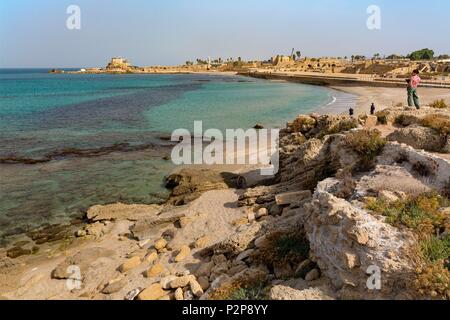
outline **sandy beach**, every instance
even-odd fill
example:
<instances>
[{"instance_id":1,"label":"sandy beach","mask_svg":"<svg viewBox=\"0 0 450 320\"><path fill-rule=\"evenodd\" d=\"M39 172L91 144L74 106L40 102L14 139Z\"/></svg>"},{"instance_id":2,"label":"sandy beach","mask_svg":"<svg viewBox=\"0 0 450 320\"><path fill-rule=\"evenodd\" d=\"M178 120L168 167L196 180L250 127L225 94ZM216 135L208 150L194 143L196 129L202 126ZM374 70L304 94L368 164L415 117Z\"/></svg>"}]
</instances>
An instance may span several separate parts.
<instances>
[{"instance_id":1,"label":"sandy beach","mask_svg":"<svg viewBox=\"0 0 450 320\"><path fill-rule=\"evenodd\" d=\"M359 96L357 103L356 113L361 114L368 113L372 101L376 105L378 110L384 109L402 103L406 105L407 102L406 89L398 88L370 87L356 86L334 86L333 89L339 90ZM444 99L450 105L450 89L428 88L420 88L419 86L418 93L422 104L426 105L438 99Z\"/></svg>"}]
</instances>

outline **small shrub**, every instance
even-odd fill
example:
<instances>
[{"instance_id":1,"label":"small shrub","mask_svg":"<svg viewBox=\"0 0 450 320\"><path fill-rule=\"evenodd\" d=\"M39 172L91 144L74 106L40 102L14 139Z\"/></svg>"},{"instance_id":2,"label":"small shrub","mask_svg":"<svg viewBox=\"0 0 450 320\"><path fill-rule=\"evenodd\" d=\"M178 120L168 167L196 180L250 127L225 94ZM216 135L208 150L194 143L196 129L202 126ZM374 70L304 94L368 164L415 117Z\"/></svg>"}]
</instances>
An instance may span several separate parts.
<instances>
[{"instance_id":1,"label":"small shrub","mask_svg":"<svg viewBox=\"0 0 450 320\"><path fill-rule=\"evenodd\" d=\"M439 99L434 101L428 105L432 108L443 109L448 108L447 104L445 103L444 99Z\"/></svg>"},{"instance_id":2,"label":"small shrub","mask_svg":"<svg viewBox=\"0 0 450 320\"><path fill-rule=\"evenodd\" d=\"M414 115L408 114L399 114L394 120L394 125L402 126L403 127L407 127L411 125L419 123L420 121L418 117Z\"/></svg>"},{"instance_id":3,"label":"small shrub","mask_svg":"<svg viewBox=\"0 0 450 320\"><path fill-rule=\"evenodd\" d=\"M315 119L308 116L299 116L294 120L293 125L292 127L294 132L306 133L307 132L311 129L315 127L316 123Z\"/></svg>"},{"instance_id":4,"label":"small shrub","mask_svg":"<svg viewBox=\"0 0 450 320\"><path fill-rule=\"evenodd\" d=\"M267 280L263 278L257 276L257 277L246 279L238 279L219 288L212 293L209 298L211 300L269 300L269 288L267 284Z\"/></svg>"},{"instance_id":5,"label":"small shrub","mask_svg":"<svg viewBox=\"0 0 450 320\"><path fill-rule=\"evenodd\" d=\"M421 241L421 251L426 261L433 263L441 260L444 261L449 259L450 255L450 236L448 235L443 237L431 236Z\"/></svg>"},{"instance_id":6,"label":"small shrub","mask_svg":"<svg viewBox=\"0 0 450 320\"><path fill-rule=\"evenodd\" d=\"M394 119L394 123L395 125L406 126L404 125L405 119L405 115L402 114L398 116Z\"/></svg>"},{"instance_id":7,"label":"small shrub","mask_svg":"<svg viewBox=\"0 0 450 320\"><path fill-rule=\"evenodd\" d=\"M360 166L360 170L365 170L370 169L373 165L375 158L380 155L383 150L387 140L383 138L378 130L360 130L358 131L349 133L346 137L346 141L353 150L361 157Z\"/></svg>"},{"instance_id":8,"label":"small shrub","mask_svg":"<svg viewBox=\"0 0 450 320\"><path fill-rule=\"evenodd\" d=\"M386 112L384 111L379 111L378 113L377 111L375 115L377 116L378 123L385 125L388 123L387 116Z\"/></svg>"},{"instance_id":9,"label":"small shrub","mask_svg":"<svg viewBox=\"0 0 450 320\"><path fill-rule=\"evenodd\" d=\"M417 278L415 282L415 286L420 294L438 298L438 297L450 299L450 297L448 294L448 290L450 290L450 274L449 270L445 267L443 261L437 261L437 262L426 264L419 272Z\"/></svg>"},{"instance_id":10,"label":"small shrub","mask_svg":"<svg viewBox=\"0 0 450 320\"><path fill-rule=\"evenodd\" d=\"M420 121L423 126L431 128L437 131L441 134L446 135L450 134L450 117L444 115L436 114L431 114L426 116Z\"/></svg>"},{"instance_id":11,"label":"small shrub","mask_svg":"<svg viewBox=\"0 0 450 320\"><path fill-rule=\"evenodd\" d=\"M432 172L432 171L427 165L421 162L415 162L412 166L412 170L421 176L426 177L430 176Z\"/></svg>"},{"instance_id":12,"label":"small shrub","mask_svg":"<svg viewBox=\"0 0 450 320\"><path fill-rule=\"evenodd\" d=\"M308 258L310 248L308 240L306 238L304 231L295 230L290 232L274 232L268 235L266 243L261 250L260 258L262 262L269 266L276 262L282 264L286 263L297 264Z\"/></svg>"},{"instance_id":13,"label":"small shrub","mask_svg":"<svg viewBox=\"0 0 450 320\"><path fill-rule=\"evenodd\" d=\"M336 134L344 132L349 131L358 127L358 123L356 119L348 119L350 120L345 120L341 121L329 129L319 135L318 138L322 138L326 135Z\"/></svg>"},{"instance_id":14,"label":"small shrub","mask_svg":"<svg viewBox=\"0 0 450 320\"><path fill-rule=\"evenodd\" d=\"M398 226L405 226L412 229L420 238L418 245L414 251L414 259L418 267L415 273L414 289L424 296L436 298L445 298L450 299L449 291L450 287L449 257L450 253L450 236L435 236L445 229L447 215L439 209L449 206L448 200L435 192L429 192L421 195L417 197L404 200L399 200L392 203L388 203L376 198L370 199L366 207L367 209L386 216L386 222Z\"/></svg>"},{"instance_id":15,"label":"small shrub","mask_svg":"<svg viewBox=\"0 0 450 320\"><path fill-rule=\"evenodd\" d=\"M426 239L429 236L438 233L445 221L446 215L441 211L439 209L446 206L448 201L435 192L421 194L417 197L404 200L399 200L391 203L387 203L379 199L372 199L366 206L366 208L378 214L381 214L386 217L386 222L395 226L405 226L417 232L421 237Z\"/></svg>"}]
</instances>

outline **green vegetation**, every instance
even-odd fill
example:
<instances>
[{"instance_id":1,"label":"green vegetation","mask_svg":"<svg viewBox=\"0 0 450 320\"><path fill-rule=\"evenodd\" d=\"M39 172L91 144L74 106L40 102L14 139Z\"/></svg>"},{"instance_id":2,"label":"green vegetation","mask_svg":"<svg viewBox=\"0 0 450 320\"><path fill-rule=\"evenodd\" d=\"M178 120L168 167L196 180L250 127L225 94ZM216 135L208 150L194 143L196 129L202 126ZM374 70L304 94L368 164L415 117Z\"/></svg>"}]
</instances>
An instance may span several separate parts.
<instances>
[{"instance_id":1,"label":"green vegetation","mask_svg":"<svg viewBox=\"0 0 450 320\"><path fill-rule=\"evenodd\" d=\"M450 55L446 54L441 54L443 55L439 55L439 56L435 58L439 60L443 60L450 59Z\"/></svg>"},{"instance_id":2,"label":"green vegetation","mask_svg":"<svg viewBox=\"0 0 450 320\"><path fill-rule=\"evenodd\" d=\"M267 300L268 293L267 292L267 288L265 287L265 283L261 282L253 285L248 286L240 287L233 291L231 291L227 299L225 300Z\"/></svg>"},{"instance_id":3,"label":"green vegetation","mask_svg":"<svg viewBox=\"0 0 450 320\"><path fill-rule=\"evenodd\" d=\"M410 125L418 123L419 121L417 117L413 115L407 114L399 114L394 120L394 124L397 125L404 127L410 126Z\"/></svg>"},{"instance_id":4,"label":"green vegetation","mask_svg":"<svg viewBox=\"0 0 450 320\"><path fill-rule=\"evenodd\" d=\"M373 166L375 158L380 155L383 150L387 140L383 138L378 130L360 130L358 131L352 132L346 135L346 142L361 158L358 169L363 170L369 169Z\"/></svg>"},{"instance_id":5,"label":"green vegetation","mask_svg":"<svg viewBox=\"0 0 450 320\"><path fill-rule=\"evenodd\" d=\"M266 239L266 243L261 250L260 259L267 265L273 265L274 263L283 264L288 263L297 264L307 259L308 257L310 248L309 243L303 231L294 230L290 232L275 232L268 235Z\"/></svg>"},{"instance_id":6,"label":"green vegetation","mask_svg":"<svg viewBox=\"0 0 450 320\"><path fill-rule=\"evenodd\" d=\"M435 192L423 194L417 197L409 198L405 200L399 200L394 202L388 203L380 199L371 199L367 205L367 209L386 217L386 222L398 227L401 226L405 226L417 232L422 238L426 238L430 235L436 234L440 229L444 223L447 215L439 210L449 204L448 200Z\"/></svg>"},{"instance_id":7,"label":"green vegetation","mask_svg":"<svg viewBox=\"0 0 450 320\"><path fill-rule=\"evenodd\" d=\"M446 104L444 99L441 99L433 101L430 105L430 107L439 109L443 109L448 108L447 104Z\"/></svg>"},{"instance_id":8,"label":"green vegetation","mask_svg":"<svg viewBox=\"0 0 450 320\"><path fill-rule=\"evenodd\" d=\"M450 298L448 290L450 290L450 265L449 261L450 255L450 236L443 232L448 229L448 214L441 209L449 206L449 200L441 196L435 192L431 192L403 200L399 200L391 203L387 203L379 199L371 199L367 205L368 209L387 217L386 221L396 226L405 226L413 230L419 236L419 241L416 256L419 268L416 271L416 278L414 282L414 287L420 294L435 298Z\"/></svg>"},{"instance_id":9,"label":"green vegetation","mask_svg":"<svg viewBox=\"0 0 450 320\"><path fill-rule=\"evenodd\" d=\"M405 59L405 57L401 55L393 54L390 55L385 58L389 60L394 60Z\"/></svg>"},{"instance_id":10,"label":"green vegetation","mask_svg":"<svg viewBox=\"0 0 450 320\"><path fill-rule=\"evenodd\" d=\"M434 51L430 49L426 48L424 49L418 50L411 53L407 56L410 59L414 61L419 60L432 60L434 57Z\"/></svg>"},{"instance_id":11,"label":"green vegetation","mask_svg":"<svg viewBox=\"0 0 450 320\"><path fill-rule=\"evenodd\" d=\"M339 122L328 130L323 130L318 136L319 140L320 139L327 135L336 134L352 130L353 129L358 127L358 123L357 119L347 119Z\"/></svg>"},{"instance_id":12,"label":"green vegetation","mask_svg":"<svg viewBox=\"0 0 450 320\"><path fill-rule=\"evenodd\" d=\"M428 262L433 263L435 262L449 259L450 255L450 234L442 237L432 236L422 241L421 242L421 252Z\"/></svg>"},{"instance_id":13,"label":"green vegetation","mask_svg":"<svg viewBox=\"0 0 450 320\"><path fill-rule=\"evenodd\" d=\"M209 299L212 300L269 300L269 287L266 279L262 278L258 275L247 279L239 279L232 282L223 286L216 290L210 295Z\"/></svg>"}]
</instances>

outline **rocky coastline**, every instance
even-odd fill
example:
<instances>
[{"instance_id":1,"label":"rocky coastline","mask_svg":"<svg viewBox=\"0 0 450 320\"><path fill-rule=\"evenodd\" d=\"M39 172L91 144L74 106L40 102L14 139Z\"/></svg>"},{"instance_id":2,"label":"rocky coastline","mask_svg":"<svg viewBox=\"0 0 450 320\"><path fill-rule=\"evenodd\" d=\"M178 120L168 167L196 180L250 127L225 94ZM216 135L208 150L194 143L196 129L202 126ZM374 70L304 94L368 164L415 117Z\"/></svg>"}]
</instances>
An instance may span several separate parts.
<instances>
[{"instance_id":1,"label":"rocky coastline","mask_svg":"<svg viewBox=\"0 0 450 320\"><path fill-rule=\"evenodd\" d=\"M227 170L187 167L168 176L165 184L173 191L169 201L162 205L128 205L120 203L91 207L82 219L76 219L69 228L48 227L28 235L34 242L22 243L0 251L0 291L3 299L69 299L130 300L261 299L287 300L374 299L450 299L449 251L450 247L450 135L450 110L424 107L420 112L401 106L383 109L376 116L300 115L280 131L280 171L274 179L244 185L238 181L246 173Z\"/></svg>"}]
</instances>

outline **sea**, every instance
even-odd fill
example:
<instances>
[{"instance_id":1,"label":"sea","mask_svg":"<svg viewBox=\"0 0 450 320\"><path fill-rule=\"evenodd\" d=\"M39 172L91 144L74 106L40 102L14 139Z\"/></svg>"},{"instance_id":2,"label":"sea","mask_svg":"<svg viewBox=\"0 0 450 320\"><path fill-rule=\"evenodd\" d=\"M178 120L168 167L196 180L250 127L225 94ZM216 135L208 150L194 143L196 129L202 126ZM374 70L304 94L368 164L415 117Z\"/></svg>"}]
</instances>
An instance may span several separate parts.
<instances>
[{"instance_id":1,"label":"sea","mask_svg":"<svg viewBox=\"0 0 450 320\"><path fill-rule=\"evenodd\" d=\"M50 74L47 69L0 69L0 244L10 237L47 225L67 223L87 210L92 205L118 202L147 204L164 202L170 194L163 186L164 177L175 167L167 158L173 145L167 138L175 129L184 128L192 131L194 121L203 121L204 130L211 128L224 129L250 128L259 123L267 128L280 127L300 113L319 112L343 112L343 107L356 101L354 96L323 87L257 79L234 75L208 74L174 74L170 75L152 74Z\"/></svg>"}]
</instances>

